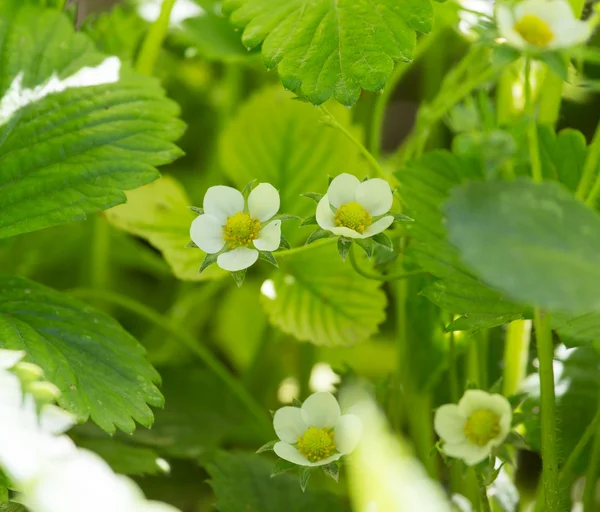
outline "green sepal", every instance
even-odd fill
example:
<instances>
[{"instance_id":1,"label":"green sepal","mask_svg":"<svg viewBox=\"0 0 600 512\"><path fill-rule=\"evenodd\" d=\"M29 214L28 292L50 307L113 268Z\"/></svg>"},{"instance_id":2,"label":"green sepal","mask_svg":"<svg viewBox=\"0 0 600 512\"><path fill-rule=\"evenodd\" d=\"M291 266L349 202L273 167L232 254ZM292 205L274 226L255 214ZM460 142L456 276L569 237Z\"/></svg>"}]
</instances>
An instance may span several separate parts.
<instances>
[{"instance_id":1,"label":"green sepal","mask_svg":"<svg viewBox=\"0 0 600 512\"><path fill-rule=\"evenodd\" d=\"M241 287L245 279L247 269L244 269L239 271L234 272L230 272L231 275L239 289Z\"/></svg>"},{"instance_id":2,"label":"green sepal","mask_svg":"<svg viewBox=\"0 0 600 512\"><path fill-rule=\"evenodd\" d=\"M203 215L204 213L204 209L200 207L192 206L188 206L189 209L193 212L198 214L199 215Z\"/></svg>"},{"instance_id":3,"label":"green sepal","mask_svg":"<svg viewBox=\"0 0 600 512\"><path fill-rule=\"evenodd\" d=\"M363 249L369 259L371 259L374 253L375 247L375 243L371 238L367 238L365 239L356 239L354 240L357 245Z\"/></svg>"},{"instance_id":4,"label":"green sepal","mask_svg":"<svg viewBox=\"0 0 600 512\"><path fill-rule=\"evenodd\" d=\"M394 249L392 240L384 233L378 233L378 234L371 237L372 241L388 250L388 251L393 252Z\"/></svg>"},{"instance_id":5,"label":"green sepal","mask_svg":"<svg viewBox=\"0 0 600 512\"><path fill-rule=\"evenodd\" d=\"M545 52L536 56L536 59L541 61L545 63L551 71L559 77L564 81L568 81L568 64L569 62L562 53L558 52Z\"/></svg>"},{"instance_id":6,"label":"green sepal","mask_svg":"<svg viewBox=\"0 0 600 512\"><path fill-rule=\"evenodd\" d=\"M259 448L255 453L258 454L270 451L273 451L274 445L279 441L277 440L273 440L266 443Z\"/></svg>"},{"instance_id":7,"label":"green sepal","mask_svg":"<svg viewBox=\"0 0 600 512\"><path fill-rule=\"evenodd\" d=\"M320 239L327 238L331 236L331 234L328 230L319 229L318 230L312 233L308 238L306 242L306 245L310 244Z\"/></svg>"},{"instance_id":8,"label":"green sepal","mask_svg":"<svg viewBox=\"0 0 600 512\"><path fill-rule=\"evenodd\" d=\"M283 222L285 222L289 220L302 220L302 218L298 216L290 214L277 214L268 221L268 223L269 223L274 220L280 220Z\"/></svg>"},{"instance_id":9,"label":"green sepal","mask_svg":"<svg viewBox=\"0 0 600 512\"><path fill-rule=\"evenodd\" d=\"M348 253L352 245L352 240L348 238L344 237L340 237L338 240L337 248L338 246L338 251L343 262L344 261L345 262Z\"/></svg>"},{"instance_id":10,"label":"green sepal","mask_svg":"<svg viewBox=\"0 0 600 512\"><path fill-rule=\"evenodd\" d=\"M311 199L317 203L322 199L323 195L324 194L312 192L310 192L302 194L302 197L305 197Z\"/></svg>"},{"instance_id":11,"label":"green sepal","mask_svg":"<svg viewBox=\"0 0 600 512\"><path fill-rule=\"evenodd\" d=\"M390 212L385 216L389 215L393 216L395 222L414 222L414 219L408 216L398 213L394 212Z\"/></svg>"},{"instance_id":12,"label":"green sepal","mask_svg":"<svg viewBox=\"0 0 600 512\"><path fill-rule=\"evenodd\" d=\"M242 196L243 194L244 198L247 198L250 193L258 181L257 179L253 179L246 185L242 191Z\"/></svg>"},{"instance_id":13,"label":"green sepal","mask_svg":"<svg viewBox=\"0 0 600 512\"><path fill-rule=\"evenodd\" d=\"M507 65L517 60L521 56L520 52L516 50L505 44L495 46L492 56L492 64L497 67L502 67Z\"/></svg>"},{"instance_id":14,"label":"green sepal","mask_svg":"<svg viewBox=\"0 0 600 512\"><path fill-rule=\"evenodd\" d=\"M259 258L264 261L265 261L278 268L280 268L276 259L270 251L259 251Z\"/></svg>"},{"instance_id":15,"label":"green sepal","mask_svg":"<svg viewBox=\"0 0 600 512\"><path fill-rule=\"evenodd\" d=\"M190 241L186 246L186 248L199 248L194 241Z\"/></svg>"},{"instance_id":16,"label":"green sepal","mask_svg":"<svg viewBox=\"0 0 600 512\"><path fill-rule=\"evenodd\" d=\"M300 487L304 493L306 489L311 475L314 468L310 466L303 466L300 468L299 475L299 479Z\"/></svg>"},{"instance_id":17,"label":"green sepal","mask_svg":"<svg viewBox=\"0 0 600 512\"><path fill-rule=\"evenodd\" d=\"M280 249L290 250L291 248L291 246L288 240L282 235L281 236L279 248Z\"/></svg>"},{"instance_id":18,"label":"green sepal","mask_svg":"<svg viewBox=\"0 0 600 512\"><path fill-rule=\"evenodd\" d=\"M292 401L292 405L295 407L302 407L302 403L298 398L294 397L293 397Z\"/></svg>"},{"instance_id":19,"label":"green sepal","mask_svg":"<svg viewBox=\"0 0 600 512\"><path fill-rule=\"evenodd\" d=\"M275 464L272 469L270 477L273 478L296 467L297 466L293 463L283 459L279 459Z\"/></svg>"},{"instance_id":20,"label":"green sepal","mask_svg":"<svg viewBox=\"0 0 600 512\"><path fill-rule=\"evenodd\" d=\"M315 215L312 215L301 221L300 227L302 227L312 225L316 225L318 224Z\"/></svg>"},{"instance_id":21,"label":"green sepal","mask_svg":"<svg viewBox=\"0 0 600 512\"><path fill-rule=\"evenodd\" d=\"M328 185L330 185L334 178L335 177L333 177L329 175L328 178ZM335 125L331 125L334 126L335 128Z\"/></svg>"},{"instance_id":22,"label":"green sepal","mask_svg":"<svg viewBox=\"0 0 600 512\"><path fill-rule=\"evenodd\" d=\"M337 462L333 462L329 464L324 466L321 466L321 468L325 474L326 475L334 480L334 481L339 482L339 466Z\"/></svg>"},{"instance_id":23,"label":"green sepal","mask_svg":"<svg viewBox=\"0 0 600 512\"><path fill-rule=\"evenodd\" d=\"M492 485L497 478L505 463L504 462L501 464L496 468L490 471L491 470L484 471L484 477L485 485L486 487Z\"/></svg>"},{"instance_id":24,"label":"green sepal","mask_svg":"<svg viewBox=\"0 0 600 512\"><path fill-rule=\"evenodd\" d=\"M211 265L217 261L217 254L206 254L206 255L200 267L199 272L200 273L202 273L207 267Z\"/></svg>"}]
</instances>

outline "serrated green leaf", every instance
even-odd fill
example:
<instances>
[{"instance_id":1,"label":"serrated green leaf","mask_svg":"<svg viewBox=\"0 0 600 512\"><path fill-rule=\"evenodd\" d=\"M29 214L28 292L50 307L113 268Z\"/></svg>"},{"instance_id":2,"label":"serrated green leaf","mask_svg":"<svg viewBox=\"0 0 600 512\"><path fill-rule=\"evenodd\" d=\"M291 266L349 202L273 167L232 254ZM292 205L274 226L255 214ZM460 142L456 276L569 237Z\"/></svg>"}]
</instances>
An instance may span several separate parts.
<instances>
[{"instance_id":1,"label":"serrated green leaf","mask_svg":"<svg viewBox=\"0 0 600 512\"><path fill-rule=\"evenodd\" d=\"M485 281L520 302L554 311L582 314L600 310L600 298L597 287L600 277L600 218L597 213L588 208L563 187L555 183L537 183L522 180L511 182L470 183L454 189L445 207L450 241L460 250L463 260L477 271Z\"/></svg>"},{"instance_id":2,"label":"serrated green leaf","mask_svg":"<svg viewBox=\"0 0 600 512\"><path fill-rule=\"evenodd\" d=\"M456 249L448 242L445 222L440 209L447 198L451 189L469 179L478 180L484 179L480 168L450 153L442 151L433 151L401 169L398 174L402 198L415 222L407 225L412 241L410 251L415 257L420 266L439 279L427 285L422 292L432 301L448 311L463 316L462 320L455 328L461 327L466 330L497 326L523 317L528 308L509 301L498 292L489 288L466 269L460 258Z\"/></svg>"},{"instance_id":3,"label":"serrated green leaf","mask_svg":"<svg viewBox=\"0 0 600 512\"><path fill-rule=\"evenodd\" d=\"M232 24L245 28L241 41L250 49L262 44L263 60L268 69L276 67L285 87L315 104L321 104L332 96L346 106L354 105L362 89L378 92L383 89L396 61L410 61L416 41L415 31L430 32L434 12L429 0L340 0L333 2L326 0L224 0L223 10L231 15Z\"/></svg>"},{"instance_id":4,"label":"serrated green leaf","mask_svg":"<svg viewBox=\"0 0 600 512\"><path fill-rule=\"evenodd\" d=\"M350 345L367 339L375 332L385 316L386 299L377 282L363 278L354 272L352 268L341 261L333 243L284 257L281 252L280 261L281 270L272 277L274 294L269 297L263 295L261 299L271 323L299 339L320 345L335 346Z\"/></svg>"},{"instance_id":5,"label":"serrated green leaf","mask_svg":"<svg viewBox=\"0 0 600 512\"><path fill-rule=\"evenodd\" d=\"M155 384L159 379L158 374L146 359L144 348L115 321L103 313L54 290L23 278L1 276L0 284L0 347L15 350L25 350L28 360L42 367L46 379L58 386L62 393L58 401L61 406L76 415L81 422L90 418L106 432L113 433L118 428L126 432L134 432L135 420L148 427L153 423L153 414L147 404L158 407L163 405L163 399Z\"/></svg>"},{"instance_id":6,"label":"serrated green leaf","mask_svg":"<svg viewBox=\"0 0 600 512\"><path fill-rule=\"evenodd\" d=\"M164 176L154 182L138 189L127 193L127 203L110 209L105 214L108 221L117 228L146 240L161 252L177 278L187 281L198 281L225 276L225 272L215 266L200 273L198 269L204 270L206 264L214 263L212 255L207 255L199 249L190 248L190 225L196 215L190 211L190 201L184 189L176 179L168 176Z\"/></svg>"},{"instance_id":7,"label":"serrated green leaf","mask_svg":"<svg viewBox=\"0 0 600 512\"><path fill-rule=\"evenodd\" d=\"M171 143L183 132L183 123L175 117L179 110L175 103L166 99L156 80L138 75L114 56L109 60L95 50L87 35L75 32L67 16L56 10L45 10L17 2L7 2L0 7L0 53L11 56L0 63L0 112L0 182L1 238L83 218L88 214L125 202L124 190L132 190L159 177L155 166L170 162L183 153ZM78 74L84 67L93 68L103 64L103 69L93 83L106 82L101 85L83 86ZM28 97L24 90L36 89L38 99L13 112L10 104Z\"/></svg>"},{"instance_id":8,"label":"serrated green leaf","mask_svg":"<svg viewBox=\"0 0 600 512\"><path fill-rule=\"evenodd\" d=\"M270 476L272 463L260 455L240 453L229 453L220 451L205 457L203 464L211 478L209 482L217 498L217 508L221 512L282 512L282 507L288 512L350 512L348 507L344 505L341 498L329 492L308 490L303 494L295 477L284 473L273 480Z\"/></svg>"}]
</instances>

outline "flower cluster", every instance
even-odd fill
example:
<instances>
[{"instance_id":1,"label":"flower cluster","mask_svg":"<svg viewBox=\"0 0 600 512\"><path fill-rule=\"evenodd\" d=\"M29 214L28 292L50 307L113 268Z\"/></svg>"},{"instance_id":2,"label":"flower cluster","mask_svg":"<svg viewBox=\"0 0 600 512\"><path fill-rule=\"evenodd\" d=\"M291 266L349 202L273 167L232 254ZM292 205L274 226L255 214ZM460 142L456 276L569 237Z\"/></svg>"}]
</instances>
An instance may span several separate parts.
<instances>
[{"instance_id":1,"label":"flower cluster","mask_svg":"<svg viewBox=\"0 0 600 512\"><path fill-rule=\"evenodd\" d=\"M448 456L461 459L468 465L476 465L489 457L493 450L504 442L510 431L512 420L512 409L508 400L501 395L488 393L480 390L467 390L457 404L445 404L436 411L434 422L435 431L443 441L442 452Z\"/></svg>"},{"instance_id":2,"label":"flower cluster","mask_svg":"<svg viewBox=\"0 0 600 512\"><path fill-rule=\"evenodd\" d=\"M48 402L59 394L53 385L39 380L42 375L41 369L30 363L20 363L25 353L18 351L0 350L0 458L0 467L18 493L15 499L33 512L105 512L178 512L175 508L159 502L147 501L139 488L128 478L116 475L103 459L92 452L77 448L70 438L63 434L76 422L73 415Z\"/></svg>"}]
</instances>

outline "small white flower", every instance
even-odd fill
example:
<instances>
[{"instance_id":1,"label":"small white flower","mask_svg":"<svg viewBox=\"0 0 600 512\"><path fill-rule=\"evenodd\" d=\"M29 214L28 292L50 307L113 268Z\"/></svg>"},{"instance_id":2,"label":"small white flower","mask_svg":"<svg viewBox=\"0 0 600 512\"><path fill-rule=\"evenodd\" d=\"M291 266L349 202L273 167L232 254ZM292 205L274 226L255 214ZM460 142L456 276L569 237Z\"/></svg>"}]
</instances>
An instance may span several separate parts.
<instances>
[{"instance_id":1,"label":"small white flower","mask_svg":"<svg viewBox=\"0 0 600 512\"><path fill-rule=\"evenodd\" d=\"M334 396L326 392L320 392L312 395L304 402L301 408L288 406L280 409L275 413L273 422L276 433L281 441L274 445L274 451L280 457L295 464L305 466L319 466L326 465L353 451L357 445L362 434L362 422L355 414L342 414L338 402Z\"/></svg>"},{"instance_id":2,"label":"small white flower","mask_svg":"<svg viewBox=\"0 0 600 512\"><path fill-rule=\"evenodd\" d=\"M592 30L592 25L576 18L570 4L567 0L525 0L513 6L503 3L497 4L496 17L499 32L509 45L520 50L539 51L567 48L583 43L590 37Z\"/></svg>"},{"instance_id":3,"label":"small white flower","mask_svg":"<svg viewBox=\"0 0 600 512\"><path fill-rule=\"evenodd\" d=\"M462 459L466 464L471 466L477 464L487 458L494 448L502 444L510 431L512 419L512 408L507 399L498 394L492 394L479 390L467 390L458 404L447 404L440 407L436 412L434 422L435 431L444 442L441 450L448 456Z\"/></svg>"},{"instance_id":4,"label":"small white flower","mask_svg":"<svg viewBox=\"0 0 600 512\"><path fill-rule=\"evenodd\" d=\"M236 189L225 186L216 186L209 188L205 195L203 204L204 212L192 222L190 233L191 238L196 245L207 254L218 254L217 263L222 269L233 272L248 268L256 262L259 256L259 251L273 251L279 248L281 241L281 220L268 221L278 213L280 205L279 193L271 184L261 183L249 193L247 209L245 207L243 195Z\"/></svg>"},{"instance_id":5,"label":"small white flower","mask_svg":"<svg viewBox=\"0 0 600 512\"><path fill-rule=\"evenodd\" d=\"M334 178L330 184L327 193L318 203L316 213L316 219L319 226L323 229L338 235L356 239L367 238L382 232L394 222L394 216L385 216L373 222L374 218L386 214L392 206L393 196L389 184L384 180L377 178L367 180L361 183L355 176L344 173Z\"/></svg>"}]
</instances>

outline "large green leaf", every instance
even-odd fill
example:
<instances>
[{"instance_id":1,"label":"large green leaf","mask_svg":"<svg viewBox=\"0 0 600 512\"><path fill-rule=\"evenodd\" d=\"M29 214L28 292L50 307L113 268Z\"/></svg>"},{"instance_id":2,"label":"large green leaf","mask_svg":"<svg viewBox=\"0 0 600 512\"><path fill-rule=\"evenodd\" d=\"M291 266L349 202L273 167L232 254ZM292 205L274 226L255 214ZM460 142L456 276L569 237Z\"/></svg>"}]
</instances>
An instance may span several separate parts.
<instances>
[{"instance_id":1,"label":"large green leaf","mask_svg":"<svg viewBox=\"0 0 600 512\"><path fill-rule=\"evenodd\" d=\"M4 57L0 62L0 208L0 238L82 218L87 214L125 202L124 190L133 189L158 177L155 166L169 162L182 153L171 143L182 134L183 123L176 118L178 106L164 97L164 92L154 79L137 75L115 57L109 59L97 52L87 36L74 31L68 17L55 10L45 10L10 1L0 5L0 52Z\"/></svg>"},{"instance_id":2,"label":"large green leaf","mask_svg":"<svg viewBox=\"0 0 600 512\"><path fill-rule=\"evenodd\" d=\"M500 325L522 317L525 308L506 299L499 293L486 286L464 267L455 248L448 243L445 222L440 209L447 198L452 188L470 179L483 180L481 171L465 160L446 152L437 151L430 153L402 168L398 174L402 198L409 208L409 213L416 221L409 225L411 238L411 250L420 265L438 279L426 286L423 292L427 297L444 309L462 316L452 327L457 330L482 328Z\"/></svg>"},{"instance_id":3,"label":"large green leaf","mask_svg":"<svg viewBox=\"0 0 600 512\"><path fill-rule=\"evenodd\" d=\"M112 433L118 428L131 433L135 428L134 419L143 425L150 426L154 417L148 405L162 406L164 400L154 383L159 380L158 372L145 359L145 349L115 321L106 315L63 294L23 278L0 276L0 348L24 350L28 360L43 368L47 380L58 386L62 393L58 403L84 422L89 417L107 432Z\"/></svg>"},{"instance_id":4,"label":"large green leaf","mask_svg":"<svg viewBox=\"0 0 600 512\"><path fill-rule=\"evenodd\" d=\"M292 95L276 87L268 87L253 96L239 111L236 117L228 126L220 142L220 159L225 172L240 189L253 179L270 182L280 191L282 212L303 216L314 213L315 207L313 202L301 197L303 193L314 191L325 192L327 185L327 175L335 176L341 172L348 172L364 177L369 169L360 156L355 146L339 131L320 123L324 116L320 111L304 103L292 100ZM340 107L331 110L339 121L350 130L350 112Z\"/></svg>"},{"instance_id":5,"label":"large green leaf","mask_svg":"<svg viewBox=\"0 0 600 512\"><path fill-rule=\"evenodd\" d=\"M331 493L311 491L302 492L297 480L287 475L279 475L275 478L270 478L272 463L268 461L265 456L243 453L218 452L206 458L204 465L211 477L210 483L217 497L217 507L220 512L280 512L284 510L288 512L337 512L348 511L347 507L343 506L340 498Z\"/></svg>"},{"instance_id":6,"label":"large green leaf","mask_svg":"<svg viewBox=\"0 0 600 512\"><path fill-rule=\"evenodd\" d=\"M313 247L306 251L288 256L281 255L280 260L281 271L274 274L272 279L263 286L263 302L271 323L301 340L308 341L318 345L335 346L352 345L357 342L364 341L377 331L377 327L385 318L386 299L378 282L366 279L355 273L348 263L342 263L334 243L329 243L319 247Z\"/></svg>"},{"instance_id":7,"label":"large green leaf","mask_svg":"<svg viewBox=\"0 0 600 512\"><path fill-rule=\"evenodd\" d=\"M189 228L196 215L188 209L191 203L184 189L176 179L166 176L154 182L133 191L127 193L127 203L110 209L106 213L107 219L116 227L146 240L161 252L178 279L189 281L197 281L225 275L216 265L210 267L200 274L199 269L206 254L199 249L187 247L190 241Z\"/></svg>"},{"instance_id":8,"label":"large green leaf","mask_svg":"<svg viewBox=\"0 0 600 512\"><path fill-rule=\"evenodd\" d=\"M416 42L415 31L428 32L432 24L433 12L430 0L224 0L223 10L231 15L231 20L236 26L245 27L241 41L250 49L262 44L263 63L270 69L276 67L285 87L308 98L313 104L320 104L333 96L342 104L350 106L357 101L362 88L371 91L379 91L383 89L396 61L410 59Z\"/></svg>"},{"instance_id":9,"label":"large green leaf","mask_svg":"<svg viewBox=\"0 0 600 512\"><path fill-rule=\"evenodd\" d=\"M463 260L469 265L488 283L518 301L550 310L582 314L600 310L600 295L597 290L600 279L600 217L557 183L536 183L520 180L511 182L469 183L454 190L445 208L447 214L449 238L461 253Z\"/></svg>"}]
</instances>

